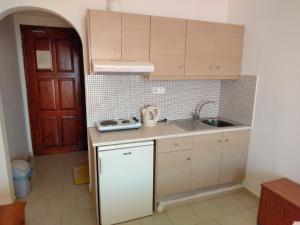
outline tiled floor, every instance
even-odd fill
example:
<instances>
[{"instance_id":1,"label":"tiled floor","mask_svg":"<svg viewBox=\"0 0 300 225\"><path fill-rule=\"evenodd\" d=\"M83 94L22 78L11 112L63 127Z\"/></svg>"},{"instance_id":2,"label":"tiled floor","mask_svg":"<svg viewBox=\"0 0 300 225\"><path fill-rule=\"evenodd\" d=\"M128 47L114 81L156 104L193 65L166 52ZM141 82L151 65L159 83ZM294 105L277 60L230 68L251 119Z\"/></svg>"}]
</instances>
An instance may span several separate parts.
<instances>
[{"instance_id":1,"label":"tiled floor","mask_svg":"<svg viewBox=\"0 0 300 225\"><path fill-rule=\"evenodd\" d=\"M32 180L33 186L32 191L26 198L27 204L25 209L27 225L95 225L96 223L92 200L89 194L88 185L74 185L73 182L72 166L87 164L87 152L78 152L74 153L34 157L34 168Z\"/></svg>"},{"instance_id":2,"label":"tiled floor","mask_svg":"<svg viewBox=\"0 0 300 225\"><path fill-rule=\"evenodd\" d=\"M87 152L78 152L74 153L35 157L34 162L35 162L33 178L33 190L27 198L26 215L27 225L96 225L96 220L91 198L89 194L87 185L73 185L72 170L73 166L87 164ZM256 225L257 205L259 204L246 193L241 192L224 197L185 206L169 210L165 212L148 217L120 224L121 225Z\"/></svg>"}]
</instances>

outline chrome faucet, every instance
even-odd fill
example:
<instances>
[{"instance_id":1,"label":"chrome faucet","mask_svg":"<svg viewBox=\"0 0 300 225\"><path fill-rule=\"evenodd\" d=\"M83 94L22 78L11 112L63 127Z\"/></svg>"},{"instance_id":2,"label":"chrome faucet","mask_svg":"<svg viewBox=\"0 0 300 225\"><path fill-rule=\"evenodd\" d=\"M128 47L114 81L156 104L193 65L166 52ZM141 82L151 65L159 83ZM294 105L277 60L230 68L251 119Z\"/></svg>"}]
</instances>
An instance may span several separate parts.
<instances>
[{"instance_id":1,"label":"chrome faucet","mask_svg":"<svg viewBox=\"0 0 300 225\"><path fill-rule=\"evenodd\" d=\"M201 112L204 106L208 104L216 104L216 102L214 101L207 101L203 102L202 104L200 103L198 103L196 107L194 112L192 114L193 119L197 121L200 121L201 117Z\"/></svg>"}]
</instances>

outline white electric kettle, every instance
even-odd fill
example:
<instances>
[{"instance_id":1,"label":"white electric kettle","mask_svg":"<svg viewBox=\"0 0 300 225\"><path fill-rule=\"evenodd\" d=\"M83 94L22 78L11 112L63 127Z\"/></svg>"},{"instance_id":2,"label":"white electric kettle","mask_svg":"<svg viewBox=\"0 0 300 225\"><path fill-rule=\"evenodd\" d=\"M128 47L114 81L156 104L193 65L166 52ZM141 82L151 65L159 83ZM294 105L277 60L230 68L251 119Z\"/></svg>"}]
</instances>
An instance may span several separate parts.
<instances>
[{"instance_id":1,"label":"white electric kettle","mask_svg":"<svg viewBox=\"0 0 300 225\"><path fill-rule=\"evenodd\" d=\"M141 109L142 117L143 122L144 126L156 126L157 123L159 119L160 114L160 110L159 107L148 105Z\"/></svg>"}]
</instances>

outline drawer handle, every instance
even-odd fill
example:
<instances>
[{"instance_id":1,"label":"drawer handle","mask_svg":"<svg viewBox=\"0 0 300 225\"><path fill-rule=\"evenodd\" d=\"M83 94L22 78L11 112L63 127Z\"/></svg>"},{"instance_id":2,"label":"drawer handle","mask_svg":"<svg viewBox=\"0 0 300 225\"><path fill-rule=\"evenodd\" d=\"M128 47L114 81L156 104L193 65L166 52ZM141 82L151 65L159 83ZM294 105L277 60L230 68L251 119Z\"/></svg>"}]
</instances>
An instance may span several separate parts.
<instances>
[{"instance_id":1,"label":"drawer handle","mask_svg":"<svg viewBox=\"0 0 300 225\"><path fill-rule=\"evenodd\" d=\"M177 147L179 144L177 143L173 144Z\"/></svg>"},{"instance_id":2,"label":"drawer handle","mask_svg":"<svg viewBox=\"0 0 300 225\"><path fill-rule=\"evenodd\" d=\"M133 153L131 152L126 152L128 153L123 153L123 155L131 155Z\"/></svg>"},{"instance_id":3,"label":"drawer handle","mask_svg":"<svg viewBox=\"0 0 300 225\"><path fill-rule=\"evenodd\" d=\"M229 142L229 139L225 139L226 142Z\"/></svg>"},{"instance_id":4,"label":"drawer handle","mask_svg":"<svg viewBox=\"0 0 300 225\"><path fill-rule=\"evenodd\" d=\"M220 143L223 141L219 140L217 141Z\"/></svg>"}]
</instances>

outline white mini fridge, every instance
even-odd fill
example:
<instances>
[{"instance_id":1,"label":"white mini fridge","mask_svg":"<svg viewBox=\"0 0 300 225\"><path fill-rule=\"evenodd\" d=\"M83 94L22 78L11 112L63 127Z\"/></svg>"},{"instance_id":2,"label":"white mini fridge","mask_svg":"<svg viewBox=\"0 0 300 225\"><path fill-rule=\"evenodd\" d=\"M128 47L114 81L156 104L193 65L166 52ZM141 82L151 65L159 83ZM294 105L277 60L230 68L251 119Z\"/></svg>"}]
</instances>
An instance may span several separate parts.
<instances>
[{"instance_id":1,"label":"white mini fridge","mask_svg":"<svg viewBox=\"0 0 300 225\"><path fill-rule=\"evenodd\" d=\"M110 225L150 215L153 213L153 179L154 157L154 149L153 141L148 141L146 142L142 142L98 147L98 177L100 222L103 225Z\"/></svg>"}]
</instances>

